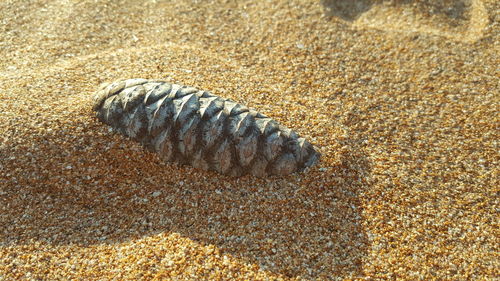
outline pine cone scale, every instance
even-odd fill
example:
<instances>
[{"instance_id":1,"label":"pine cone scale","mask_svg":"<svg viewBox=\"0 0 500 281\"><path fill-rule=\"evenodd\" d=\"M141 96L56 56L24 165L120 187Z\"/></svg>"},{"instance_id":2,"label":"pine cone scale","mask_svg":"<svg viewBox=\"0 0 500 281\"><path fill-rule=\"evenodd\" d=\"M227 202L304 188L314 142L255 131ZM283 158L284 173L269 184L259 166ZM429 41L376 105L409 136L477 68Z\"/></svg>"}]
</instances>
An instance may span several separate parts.
<instances>
[{"instance_id":1,"label":"pine cone scale","mask_svg":"<svg viewBox=\"0 0 500 281\"><path fill-rule=\"evenodd\" d=\"M154 103L161 99L170 94L172 87L170 84L158 84L158 85L154 87L152 91L149 91L146 95L144 99L144 103L145 105L149 105Z\"/></svg>"}]
</instances>

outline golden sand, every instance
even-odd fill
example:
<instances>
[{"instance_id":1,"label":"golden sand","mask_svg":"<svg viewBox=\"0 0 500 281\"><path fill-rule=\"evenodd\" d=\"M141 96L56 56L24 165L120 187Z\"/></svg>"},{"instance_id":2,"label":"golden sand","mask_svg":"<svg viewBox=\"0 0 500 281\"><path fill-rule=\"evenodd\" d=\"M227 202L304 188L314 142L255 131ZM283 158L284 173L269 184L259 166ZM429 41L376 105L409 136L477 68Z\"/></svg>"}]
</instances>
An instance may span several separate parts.
<instances>
[{"instance_id":1,"label":"golden sand","mask_svg":"<svg viewBox=\"0 0 500 281\"><path fill-rule=\"evenodd\" d=\"M352 0L294 1L144 1L2 0L0 10L0 280L112 279L119 280L180 279L203 280L321 279L492 280L500 276L499 173L500 4L497 0L389 1ZM234 178L179 165L162 163L155 154L144 151L139 144L113 133L93 116L91 96L101 82L134 77L153 78L198 87L254 108L298 132L320 148L323 156L319 164L305 173L261 179L250 177Z\"/></svg>"}]
</instances>

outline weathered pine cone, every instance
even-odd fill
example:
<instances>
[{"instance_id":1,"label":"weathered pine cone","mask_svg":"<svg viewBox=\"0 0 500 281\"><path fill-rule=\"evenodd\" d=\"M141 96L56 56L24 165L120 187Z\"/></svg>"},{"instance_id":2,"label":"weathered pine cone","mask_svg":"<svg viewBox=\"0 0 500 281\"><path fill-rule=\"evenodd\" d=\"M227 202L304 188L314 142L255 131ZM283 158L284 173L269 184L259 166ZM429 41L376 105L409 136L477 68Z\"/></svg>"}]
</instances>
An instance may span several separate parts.
<instances>
[{"instance_id":1,"label":"weathered pine cone","mask_svg":"<svg viewBox=\"0 0 500 281\"><path fill-rule=\"evenodd\" d=\"M282 175L300 171L316 163L321 156L310 143L292 131L268 117L231 100L222 98L198 89L160 81L141 79L130 79L102 85L95 95L93 110L97 112L97 117L102 121L121 133L141 143L151 150L156 151L164 161L175 161L206 170L212 170L235 176L250 174L257 176Z\"/></svg>"}]
</instances>

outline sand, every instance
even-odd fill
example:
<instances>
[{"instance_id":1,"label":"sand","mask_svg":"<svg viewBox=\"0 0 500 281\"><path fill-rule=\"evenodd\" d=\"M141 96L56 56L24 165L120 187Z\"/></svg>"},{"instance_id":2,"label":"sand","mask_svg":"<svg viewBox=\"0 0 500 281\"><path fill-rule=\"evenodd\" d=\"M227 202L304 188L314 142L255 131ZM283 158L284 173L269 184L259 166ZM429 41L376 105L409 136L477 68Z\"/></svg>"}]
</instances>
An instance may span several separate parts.
<instances>
[{"instance_id":1,"label":"sand","mask_svg":"<svg viewBox=\"0 0 500 281\"><path fill-rule=\"evenodd\" d=\"M323 1L153 1L25 1L0 1L0 280L141 280L229 280L320 279L492 280L499 277L499 199L500 3L494 0L420 1L327 0ZM112 132L93 115L91 95L102 82L135 77L151 78L198 87L249 106L283 123L318 146L323 155L320 164L303 173L259 179L250 176L233 178L180 165L165 163L136 143Z\"/></svg>"}]
</instances>

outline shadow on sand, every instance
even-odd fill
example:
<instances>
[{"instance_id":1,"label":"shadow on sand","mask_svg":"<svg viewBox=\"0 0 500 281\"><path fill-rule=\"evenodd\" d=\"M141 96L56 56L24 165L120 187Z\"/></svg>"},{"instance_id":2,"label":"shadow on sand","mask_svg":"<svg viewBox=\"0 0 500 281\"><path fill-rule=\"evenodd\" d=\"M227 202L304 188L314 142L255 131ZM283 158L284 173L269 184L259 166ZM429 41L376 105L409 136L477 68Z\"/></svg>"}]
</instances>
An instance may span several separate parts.
<instances>
[{"instance_id":1,"label":"shadow on sand","mask_svg":"<svg viewBox=\"0 0 500 281\"><path fill-rule=\"evenodd\" d=\"M321 272L336 272L341 276L361 275L362 258L366 255L367 239L361 225L361 210L357 192L367 187L362 178L370 173L370 164L360 151L347 151L341 155L337 165L328 168L321 180L311 179L307 173L297 177L264 179L258 187L251 178L231 179L216 174L160 163L153 154L145 151L133 151L134 145L120 136L84 133L94 130L105 130L96 121L89 124L68 124L69 133L56 133L33 137L22 153L16 152L8 142L3 144L0 153L1 172L0 201L0 247L28 244L37 241L55 246L76 244L84 246L121 243L164 232L176 232L201 244L214 244L224 252L244 261L261 265L267 270L290 277L301 276L308 278L325 277ZM187 171L193 173L204 173L212 185L202 184L181 175ZM23 158L36 164L36 169L26 170L15 163ZM69 134L78 141L66 149ZM75 127L84 127L83 132L71 131ZM162 196L152 197L152 193L161 190ZM243 207L235 202L247 202ZM183 177L186 184L179 183ZM335 174L336 182L331 181Z\"/></svg>"},{"instance_id":2,"label":"shadow on sand","mask_svg":"<svg viewBox=\"0 0 500 281\"><path fill-rule=\"evenodd\" d=\"M443 16L451 20L466 20L467 18L466 14L471 5L470 1L463 0L455 1L446 1L448 2L429 0L394 0L390 1L378 0L321 0L321 3L324 7L326 15L330 17L337 17L350 22L354 21L360 17L364 13L369 11L372 7L375 4L379 5L383 3L389 7L406 6L415 7L419 12L428 16Z\"/></svg>"},{"instance_id":3,"label":"shadow on sand","mask_svg":"<svg viewBox=\"0 0 500 281\"><path fill-rule=\"evenodd\" d=\"M323 5L325 10L325 14L330 17L337 17L347 21L353 21L357 19L362 14L370 9L373 1L369 0L321 0L322 5Z\"/></svg>"}]
</instances>

